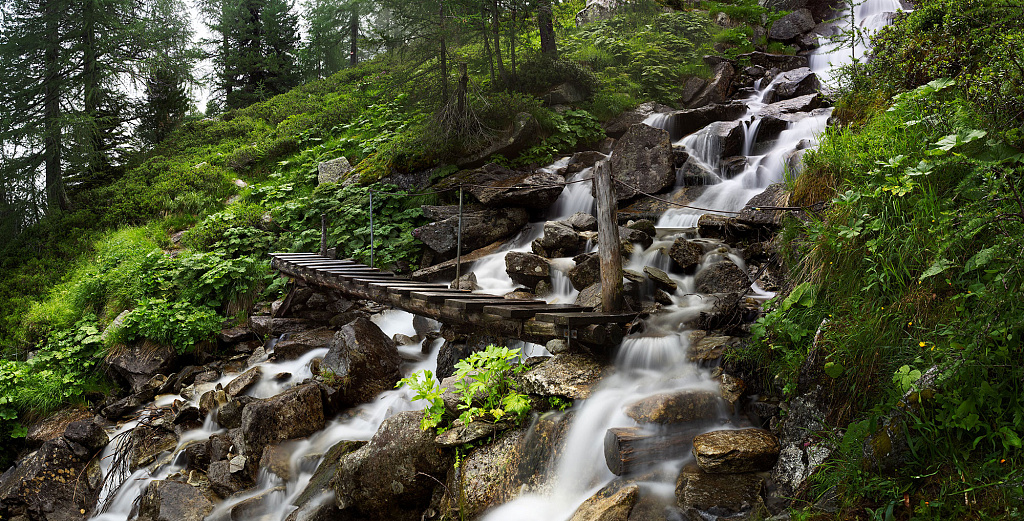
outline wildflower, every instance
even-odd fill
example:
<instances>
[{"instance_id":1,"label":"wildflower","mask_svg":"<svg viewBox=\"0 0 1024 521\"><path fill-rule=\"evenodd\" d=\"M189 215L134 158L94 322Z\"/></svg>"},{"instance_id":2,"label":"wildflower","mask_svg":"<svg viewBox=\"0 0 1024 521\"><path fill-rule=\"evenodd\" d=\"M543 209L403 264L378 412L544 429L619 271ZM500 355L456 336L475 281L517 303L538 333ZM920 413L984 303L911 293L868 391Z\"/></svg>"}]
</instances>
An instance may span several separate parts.
<instances>
[{"instance_id":1,"label":"wildflower","mask_svg":"<svg viewBox=\"0 0 1024 521\"><path fill-rule=\"evenodd\" d=\"M926 342L922 341L920 342L919 343L919 347L924 347L926 346Z\"/></svg>"},{"instance_id":2,"label":"wildflower","mask_svg":"<svg viewBox=\"0 0 1024 521\"><path fill-rule=\"evenodd\" d=\"M913 324L912 320L911 322L908 322L908 326L912 326Z\"/></svg>"}]
</instances>

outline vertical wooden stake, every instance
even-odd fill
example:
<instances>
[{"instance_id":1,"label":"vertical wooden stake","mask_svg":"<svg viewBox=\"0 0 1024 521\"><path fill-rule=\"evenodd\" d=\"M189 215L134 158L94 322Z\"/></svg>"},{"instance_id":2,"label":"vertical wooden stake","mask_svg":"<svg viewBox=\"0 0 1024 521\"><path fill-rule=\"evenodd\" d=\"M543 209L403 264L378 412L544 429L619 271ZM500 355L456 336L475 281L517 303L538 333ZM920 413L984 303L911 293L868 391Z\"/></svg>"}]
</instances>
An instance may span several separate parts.
<instances>
[{"instance_id":1,"label":"vertical wooden stake","mask_svg":"<svg viewBox=\"0 0 1024 521\"><path fill-rule=\"evenodd\" d=\"M374 266L374 236L373 213L373 193L371 189L369 192L369 215L370 237L370 267L373 268Z\"/></svg>"},{"instance_id":2,"label":"vertical wooden stake","mask_svg":"<svg viewBox=\"0 0 1024 521\"><path fill-rule=\"evenodd\" d=\"M463 215L463 189L460 184L459 193L459 209L458 218L457 241L456 273L455 284L455 289L461 289L459 286L459 280L461 277L461 261L462 239Z\"/></svg>"},{"instance_id":3,"label":"vertical wooden stake","mask_svg":"<svg viewBox=\"0 0 1024 521\"><path fill-rule=\"evenodd\" d=\"M598 251L599 255L602 296L602 311L610 313L621 312L623 305L623 277L617 219L617 204L612 184L610 167L606 159L595 165L594 174L595 195L597 207L598 235Z\"/></svg>"},{"instance_id":4,"label":"vertical wooden stake","mask_svg":"<svg viewBox=\"0 0 1024 521\"><path fill-rule=\"evenodd\" d=\"M321 218L321 233L319 255L322 256L326 256L326 249L327 251L326 242L327 227L326 220L326 215L322 213Z\"/></svg>"}]
</instances>

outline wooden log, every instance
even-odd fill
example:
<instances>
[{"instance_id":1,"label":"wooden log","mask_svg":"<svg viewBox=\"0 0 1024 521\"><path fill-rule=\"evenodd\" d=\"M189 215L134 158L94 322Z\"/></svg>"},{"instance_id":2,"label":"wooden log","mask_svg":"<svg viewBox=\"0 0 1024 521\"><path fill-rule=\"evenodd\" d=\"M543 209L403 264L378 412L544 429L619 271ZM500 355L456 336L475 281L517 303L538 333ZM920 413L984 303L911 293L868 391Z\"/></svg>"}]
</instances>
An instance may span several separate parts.
<instances>
[{"instance_id":1,"label":"wooden log","mask_svg":"<svg viewBox=\"0 0 1024 521\"><path fill-rule=\"evenodd\" d=\"M693 440L702 430L698 428L675 428L652 434L640 427L631 427L627 428L610 428L606 433L604 443L604 452L607 466L617 476L649 468L664 461L683 457L692 445Z\"/></svg>"},{"instance_id":2,"label":"wooden log","mask_svg":"<svg viewBox=\"0 0 1024 521\"><path fill-rule=\"evenodd\" d=\"M582 312L560 312L556 313L540 313L535 316L536 320L543 322L550 322L560 326L565 326L569 327L611 323L626 323L631 321L637 316L634 313L624 314Z\"/></svg>"},{"instance_id":3,"label":"wooden log","mask_svg":"<svg viewBox=\"0 0 1024 521\"><path fill-rule=\"evenodd\" d=\"M481 312L485 306L511 306L528 304L532 302L543 304L543 301L522 300L516 299L517 300L499 298L495 299L449 299L444 301L445 307L450 307L457 310L469 312Z\"/></svg>"},{"instance_id":4,"label":"wooden log","mask_svg":"<svg viewBox=\"0 0 1024 521\"><path fill-rule=\"evenodd\" d=\"M476 299L493 300L501 298L497 296L484 294L476 294L468 292L462 293L457 290L450 290L446 292L425 292L423 291L410 293L410 298L423 300L430 303L440 304L450 299Z\"/></svg>"},{"instance_id":5,"label":"wooden log","mask_svg":"<svg viewBox=\"0 0 1024 521\"><path fill-rule=\"evenodd\" d=\"M595 198L597 203L598 241L603 311L613 313L620 311L623 306L622 264L618 231L618 223L616 218L617 204L612 183L609 162L604 160L597 163L594 169Z\"/></svg>"},{"instance_id":6,"label":"wooden log","mask_svg":"<svg viewBox=\"0 0 1024 521\"><path fill-rule=\"evenodd\" d=\"M513 319L529 319L540 313L556 311L574 312L575 311L583 311L588 308L567 304L548 304L541 302L526 304L516 302L516 305L485 306L482 310L483 313Z\"/></svg>"}]
</instances>

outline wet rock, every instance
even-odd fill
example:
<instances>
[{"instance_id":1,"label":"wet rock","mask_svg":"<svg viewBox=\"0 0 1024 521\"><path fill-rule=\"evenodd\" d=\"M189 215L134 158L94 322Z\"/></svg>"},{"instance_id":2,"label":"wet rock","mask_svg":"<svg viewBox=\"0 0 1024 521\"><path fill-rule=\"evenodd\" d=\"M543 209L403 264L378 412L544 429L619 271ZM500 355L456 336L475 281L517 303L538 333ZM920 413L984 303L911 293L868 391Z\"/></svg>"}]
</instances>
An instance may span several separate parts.
<instances>
[{"instance_id":1,"label":"wet rock","mask_svg":"<svg viewBox=\"0 0 1024 521\"><path fill-rule=\"evenodd\" d=\"M571 517L569 521L626 521L638 499L640 489L637 484L630 484L622 487L609 486L585 501Z\"/></svg>"},{"instance_id":2,"label":"wet rock","mask_svg":"<svg viewBox=\"0 0 1024 521\"><path fill-rule=\"evenodd\" d=\"M597 253L588 253L578 256L574 259L576 263L574 267L567 272L567 276L575 289L581 291L585 288L600 281L600 259Z\"/></svg>"},{"instance_id":3,"label":"wet rock","mask_svg":"<svg viewBox=\"0 0 1024 521\"><path fill-rule=\"evenodd\" d=\"M833 453L828 444L822 443L823 433L826 428L822 421L826 416L826 406L820 392L816 389L787 402L784 406L786 412L784 421L780 422L775 431L779 437L781 447L778 460L772 472L772 479L779 487L778 493L783 497L790 497L818 467ZM875 443L884 446L884 438L875 438Z\"/></svg>"},{"instance_id":4,"label":"wet rock","mask_svg":"<svg viewBox=\"0 0 1024 521\"><path fill-rule=\"evenodd\" d=\"M566 397L574 400L587 398L597 383L610 371L600 363L586 356L573 354L565 354L551 357L527 371L515 376L524 392L544 396L553 396Z\"/></svg>"},{"instance_id":5,"label":"wet rock","mask_svg":"<svg viewBox=\"0 0 1024 521\"><path fill-rule=\"evenodd\" d=\"M214 509L214 502L200 489L179 481L163 480L157 480L150 483L139 501L138 521L201 521Z\"/></svg>"},{"instance_id":6,"label":"wet rock","mask_svg":"<svg viewBox=\"0 0 1024 521\"><path fill-rule=\"evenodd\" d=\"M635 284L642 284L646 282L646 280L643 274L637 271L628 268L624 268L622 271L624 279Z\"/></svg>"},{"instance_id":7,"label":"wet rock","mask_svg":"<svg viewBox=\"0 0 1024 521\"><path fill-rule=\"evenodd\" d=\"M359 318L343 327L336 333L322 362L322 370L331 370L340 384L338 391L340 403L352 405L363 403L373 400L379 393L393 388L401 377L400 369L401 358L393 340L383 333L377 325L365 318Z\"/></svg>"},{"instance_id":8,"label":"wet rock","mask_svg":"<svg viewBox=\"0 0 1024 521\"><path fill-rule=\"evenodd\" d=\"M625 184L613 183L614 191L617 200L630 199L640 194L632 188L640 191L653 194L675 186L675 173L670 136L667 131L642 124L638 124L630 127L623 137L617 141L610 160L611 174L613 178Z\"/></svg>"},{"instance_id":9,"label":"wet rock","mask_svg":"<svg viewBox=\"0 0 1024 521\"><path fill-rule=\"evenodd\" d=\"M154 463L160 455L167 451L173 450L178 445L178 436L171 430L172 426L169 419L161 418L157 420L151 420L148 425L141 425L132 430L129 436L131 447L129 455L129 471L133 472L138 469Z\"/></svg>"},{"instance_id":10,"label":"wet rock","mask_svg":"<svg viewBox=\"0 0 1024 521\"><path fill-rule=\"evenodd\" d=\"M720 360L722 355L727 348L737 343L737 339L733 337L721 335L705 335L704 332L694 332L695 334L691 336L691 344L688 353L689 360L696 363L704 365L710 365Z\"/></svg>"},{"instance_id":11,"label":"wet rock","mask_svg":"<svg viewBox=\"0 0 1024 521\"><path fill-rule=\"evenodd\" d=\"M617 4L616 0L587 0L585 8L578 12L575 19L578 27L597 21L611 18L614 14Z\"/></svg>"},{"instance_id":12,"label":"wet rock","mask_svg":"<svg viewBox=\"0 0 1024 521\"><path fill-rule=\"evenodd\" d=\"M286 443L273 444L265 448L262 455L259 460L259 469L267 471L274 474L287 482L290 478L291 474L290 461L291 454L295 447L290 443Z\"/></svg>"},{"instance_id":13,"label":"wet rock","mask_svg":"<svg viewBox=\"0 0 1024 521\"><path fill-rule=\"evenodd\" d=\"M640 230L619 226L619 237L622 242L629 245L639 244L642 249L649 248L653 242L652 236Z\"/></svg>"},{"instance_id":14,"label":"wet rock","mask_svg":"<svg viewBox=\"0 0 1024 521\"><path fill-rule=\"evenodd\" d=\"M456 289L474 291L481 289L477 282L476 274L471 272L461 276L452 282L449 287L452 289ZM406 342L398 342L396 339L396 343L400 345L406 345Z\"/></svg>"},{"instance_id":15,"label":"wet rock","mask_svg":"<svg viewBox=\"0 0 1024 521\"><path fill-rule=\"evenodd\" d=\"M294 333L307 330L312 329L312 323L308 320L296 318L273 318L269 316L251 316L249 319L249 327L259 336L265 338L273 336L277 336L286 333Z\"/></svg>"},{"instance_id":16,"label":"wet rock","mask_svg":"<svg viewBox=\"0 0 1024 521\"><path fill-rule=\"evenodd\" d=\"M252 330L245 326L239 326L222 330L218 335L218 339L222 342L231 344L238 343L250 340L254 338L254 335Z\"/></svg>"},{"instance_id":17,"label":"wet rock","mask_svg":"<svg viewBox=\"0 0 1024 521\"><path fill-rule=\"evenodd\" d=\"M719 104L724 102L729 98L731 82L735 72L734 67L728 62L724 61L713 66L713 75L711 79L703 89L693 97L693 99L686 105L690 108L694 108L704 106L710 104Z\"/></svg>"},{"instance_id":18,"label":"wet rock","mask_svg":"<svg viewBox=\"0 0 1024 521\"><path fill-rule=\"evenodd\" d=\"M656 228L654 222L648 219L639 219L634 221L632 220L626 224L626 228L643 232L653 239L656 235Z\"/></svg>"},{"instance_id":19,"label":"wet rock","mask_svg":"<svg viewBox=\"0 0 1024 521\"><path fill-rule=\"evenodd\" d=\"M514 283L523 285L529 288L534 289L541 280L546 280L550 278L550 267L547 259L538 255L532 253L512 251L505 255L506 272Z\"/></svg>"},{"instance_id":20,"label":"wet rock","mask_svg":"<svg viewBox=\"0 0 1024 521\"><path fill-rule=\"evenodd\" d=\"M598 151L585 151L574 153L566 167L566 174L571 174L579 172L587 168L593 167L596 162L606 158L606 155Z\"/></svg>"},{"instance_id":21,"label":"wet rock","mask_svg":"<svg viewBox=\"0 0 1024 521\"><path fill-rule=\"evenodd\" d=\"M577 212L564 221L567 224L573 228L576 232L589 231L597 231L598 225L596 218L588 213Z\"/></svg>"},{"instance_id":22,"label":"wet rock","mask_svg":"<svg viewBox=\"0 0 1024 521\"><path fill-rule=\"evenodd\" d=\"M763 477L755 473L731 474L713 474L705 472L697 465L691 463L683 468L677 479L676 486L677 505L684 510L695 509L718 516L726 517L738 514L755 512L760 515L766 512L763 497L765 487Z\"/></svg>"},{"instance_id":23,"label":"wet rock","mask_svg":"<svg viewBox=\"0 0 1024 521\"><path fill-rule=\"evenodd\" d=\"M204 417L228 401L227 394L221 389L212 389L205 392L199 397L199 407L200 415Z\"/></svg>"},{"instance_id":24,"label":"wet rock","mask_svg":"<svg viewBox=\"0 0 1024 521\"><path fill-rule=\"evenodd\" d=\"M254 385L258 383L262 377L262 369L258 366L250 369L234 379L225 387L225 392L228 397L233 397L238 396L244 393Z\"/></svg>"},{"instance_id":25,"label":"wet rock","mask_svg":"<svg viewBox=\"0 0 1024 521\"><path fill-rule=\"evenodd\" d=\"M693 442L693 454L699 467L707 473L726 474L769 470L774 467L779 455L780 447L778 440L768 431L750 428L751 429L714 431L697 436Z\"/></svg>"},{"instance_id":26,"label":"wet rock","mask_svg":"<svg viewBox=\"0 0 1024 521\"><path fill-rule=\"evenodd\" d=\"M218 460L211 463L207 472L210 488L213 492L222 498L227 498L235 493L248 488L255 484L252 478L245 470L231 472L232 466L230 460Z\"/></svg>"},{"instance_id":27,"label":"wet rock","mask_svg":"<svg viewBox=\"0 0 1024 521\"><path fill-rule=\"evenodd\" d=\"M768 35L770 39L781 41L790 41L811 30L817 25L811 13L808 9L799 9L790 13L775 21L770 28Z\"/></svg>"},{"instance_id":28,"label":"wet rock","mask_svg":"<svg viewBox=\"0 0 1024 521\"><path fill-rule=\"evenodd\" d=\"M451 259L413 272L412 279L418 281L432 281L442 279L452 280L456 274L456 267L460 266L463 273L468 272L475 262L487 256L501 251L504 243L499 241L462 255L461 259ZM339 326L355 318L351 318L346 321L342 321L337 324Z\"/></svg>"},{"instance_id":29,"label":"wet rock","mask_svg":"<svg viewBox=\"0 0 1024 521\"><path fill-rule=\"evenodd\" d=\"M717 122L711 130L715 140L717 140L720 152L719 158L724 158L738 155L742 153L745 137L745 130L743 120L736 120L727 122Z\"/></svg>"},{"instance_id":30,"label":"wet rock","mask_svg":"<svg viewBox=\"0 0 1024 521\"><path fill-rule=\"evenodd\" d=\"M748 275L734 263L728 260L723 260L706 267L699 272L695 278L696 290L701 293L728 293L745 291L751 283Z\"/></svg>"},{"instance_id":31,"label":"wet rock","mask_svg":"<svg viewBox=\"0 0 1024 521\"><path fill-rule=\"evenodd\" d=\"M556 222L552 221L544 223L543 230L543 236L533 241L532 248L534 253L541 256L551 258L573 256L577 254L580 247L580 237L572 227L562 222Z\"/></svg>"},{"instance_id":32,"label":"wet rock","mask_svg":"<svg viewBox=\"0 0 1024 521\"><path fill-rule=\"evenodd\" d=\"M657 268L650 266L644 266L644 272L653 283L659 288L673 293L677 288L677 283L673 280L663 271Z\"/></svg>"},{"instance_id":33,"label":"wet rock","mask_svg":"<svg viewBox=\"0 0 1024 521\"><path fill-rule=\"evenodd\" d=\"M508 422L491 422L479 420L464 424L459 419L452 423L452 427L436 437L435 441L439 446L448 447L454 447L467 444L493 435L494 433L506 430L513 425Z\"/></svg>"},{"instance_id":34,"label":"wet rock","mask_svg":"<svg viewBox=\"0 0 1024 521\"><path fill-rule=\"evenodd\" d=\"M695 76L691 76L684 82L682 91L679 100L682 104L687 105L706 87L707 81L701 78Z\"/></svg>"},{"instance_id":35,"label":"wet rock","mask_svg":"<svg viewBox=\"0 0 1024 521\"><path fill-rule=\"evenodd\" d=\"M668 114L668 119L666 126L672 140L676 141L701 129L713 123L723 121L732 121L744 115L747 110L746 103L735 101L726 103L717 103L701 106L697 108L675 111Z\"/></svg>"},{"instance_id":36,"label":"wet rock","mask_svg":"<svg viewBox=\"0 0 1024 521\"><path fill-rule=\"evenodd\" d=\"M689 270L697 266L704 253L703 247L697 243L681 237L675 240L669 251L669 256L675 263L679 267L684 270Z\"/></svg>"},{"instance_id":37,"label":"wet rock","mask_svg":"<svg viewBox=\"0 0 1024 521\"><path fill-rule=\"evenodd\" d=\"M564 179L557 174L543 171L533 172L514 171L491 163L468 174L472 185L468 189L471 194L487 207L501 208L510 206L537 209L546 209L559 197L565 185Z\"/></svg>"},{"instance_id":38,"label":"wet rock","mask_svg":"<svg viewBox=\"0 0 1024 521\"><path fill-rule=\"evenodd\" d=\"M319 465L310 478L306 487L296 498L292 503L301 509L307 508L318 502L321 497L330 494L330 507L335 508L333 499L334 493L331 482L343 457L366 445L367 441L351 441L345 440L337 443L330 448Z\"/></svg>"},{"instance_id":39,"label":"wet rock","mask_svg":"<svg viewBox=\"0 0 1024 521\"><path fill-rule=\"evenodd\" d=\"M301 357L311 350L326 347L334 335L334 331L328 328L318 328L309 330L296 332L290 335L287 338L279 340L274 347L274 355L276 360L280 361L297 359Z\"/></svg>"},{"instance_id":40,"label":"wet rock","mask_svg":"<svg viewBox=\"0 0 1024 521\"><path fill-rule=\"evenodd\" d=\"M364 519L388 521L419 520L429 503L434 490L438 483L443 481L451 462L450 454L440 450L434 442L435 434L420 429L421 411L409 411L396 414L385 421L367 445L341 458L334 482L337 506L343 511L358 512Z\"/></svg>"},{"instance_id":41,"label":"wet rock","mask_svg":"<svg viewBox=\"0 0 1024 521\"><path fill-rule=\"evenodd\" d=\"M768 91L763 96L762 101L769 104L797 97L816 93L820 90L821 86L820 82L815 74L808 68L804 67L782 73L776 77Z\"/></svg>"},{"instance_id":42,"label":"wet rock","mask_svg":"<svg viewBox=\"0 0 1024 521\"><path fill-rule=\"evenodd\" d=\"M746 383L741 379L727 373L722 373L717 379L720 384L720 396L729 404L730 412L735 412L737 404L744 395L746 388Z\"/></svg>"},{"instance_id":43,"label":"wet rock","mask_svg":"<svg viewBox=\"0 0 1024 521\"><path fill-rule=\"evenodd\" d=\"M595 311L599 311L602 305L601 288L600 282L596 282L581 290L574 302L577 305L589 308L593 308Z\"/></svg>"},{"instance_id":44,"label":"wet rock","mask_svg":"<svg viewBox=\"0 0 1024 521\"><path fill-rule=\"evenodd\" d=\"M518 232L528 222L529 216L524 208L509 207L507 208L490 208L464 211L462 218L462 245L463 251L478 249L494 242L504 240ZM458 215L413 229L413 235L435 252L442 254L452 254L456 253L459 222Z\"/></svg>"},{"instance_id":45,"label":"wet rock","mask_svg":"<svg viewBox=\"0 0 1024 521\"><path fill-rule=\"evenodd\" d=\"M752 65L761 67L765 70L776 68L782 71L786 71L808 66L808 60L806 56L775 54L770 54L758 51L737 56L739 61L748 60Z\"/></svg>"},{"instance_id":46,"label":"wet rock","mask_svg":"<svg viewBox=\"0 0 1024 521\"><path fill-rule=\"evenodd\" d=\"M147 341L119 348L111 349L105 360L106 364L112 369L115 375L126 383L133 393L140 393L155 374L172 374L177 357L174 348Z\"/></svg>"},{"instance_id":47,"label":"wet rock","mask_svg":"<svg viewBox=\"0 0 1024 521\"><path fill-rule=\"evenodd\" d=\"M760 209L764 207L789 207L791 194L782 183L775 183L766 188L762 193L750 199L736 218L737 222L751 226L779 226L787 212L783 211Z\"/></svg>"},{"instance_id":48,"label":"wet rock","mask_svg":"<svg viewBox=\"0 0 1024 521\"><path fill-rule=\"evenodd\" d=\"M643 399L628 406L625 411L628 416L638 422L643 423L672 424L715 419L720 415L720 395L714 391L698 390L683 390L677 392L657 394Z\"/></svg>"},{"instance_id":49,"label":"wet rock","mask_svg":"<svg viewBox=\"0 0 1024 521\"><path fill-rule=\"evenodd\" d=\"M0 517L7 519L26 519L52 521L66 521L86 518L85 514L95 502L101 485L101 478L98 458L93 458L96 452L62 436L47 441L37 450L24 457L0 476Z\"/></svg>"},{"instance_id":50,"label":"wet rock","mask_svg":"<svg viewBox=\"0 0 1024 521\"><path fill-rule=\"evenodd\" d=\"M351 172L353 168L346 157L342 156L340 157L319 163L317 168L318 174L318 184L323 184L336 183L344 179Z\"/></svg>"},{"instance_id":51,"label":"wet rock","mask_svg":"<svg viewBox=\"0 0 1024 521\"><path fill-rule=\"evenodd\" d=\"M617 117L604 124L604 129L609 136L616 139L620 138L634 125L641 124L649 117L654 114L671 112L673 108L653 102L647 102L632 110L624 112Z\"/></svg>"},{"instance_id":52,"label":"wet rock","mask_svg":"<svg viewBox=\"0 0 1024 521\"><path fill-rule=\"evenodd\" d=\"M518 492L514 469L521 454L520 450L525 431L521 428L501 435L493 442L472 450L462 461L460 465L450 470L446 482L447 489L459 491L457 496L448 493L441 499L440 508L442 512L458 511L460 518L467 519L476 519L488 509L506 502L513 491Z\"/></svg>"},{"instance_id":53,"label":"wet rock","mask_svg":"<svg viewBox=\"0 0 1024 521\"><path fill-rule=\"evenodd\" d=\"M782 117L786 115L805 112L809 112L824 106L823 97L818 93L812 93L773 103L763 108L762 115L774 115Z\"/></svg>"},{"instance_id":54,"label":"wet rock","mask_svg":"<svg viewBox=\"0 0 1024 521\"><path fill-rule=\"evenodd\" d=\"M322 429L325 425L323 403L319 388L313 384L303 384L287 390L274 397L254 401L245 406L242 412L241 431L241 438L245 454L258 459L267 445L281 441L308 436Z\"/></svg>"}]
</instances>

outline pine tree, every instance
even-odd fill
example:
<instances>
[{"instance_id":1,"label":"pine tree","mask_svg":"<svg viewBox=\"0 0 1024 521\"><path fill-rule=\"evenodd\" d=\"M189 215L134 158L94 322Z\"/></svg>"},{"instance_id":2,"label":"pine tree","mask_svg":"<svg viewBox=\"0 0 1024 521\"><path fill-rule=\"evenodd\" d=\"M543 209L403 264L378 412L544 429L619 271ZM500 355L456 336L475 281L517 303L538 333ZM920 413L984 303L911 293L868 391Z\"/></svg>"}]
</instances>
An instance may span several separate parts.
<instances>
[{"instance_id":1,"label":"pine tree","mask_svg":"<svg viewBox=\"0 0 1024 521\"><path fill-rule=\"evenodd\" d=\"M151 0L147 7L146 24L150 29L147 33L147 51L144 59L145 81L145 99L140 111L137 133L144 143L152 145L162 140L179 125L194 108L192 100L189 95L189 86L195 83L193 69L200 56L200 49L193 43L193 33L187 9L182 0Z\"/></svg>"}]
</instances>

